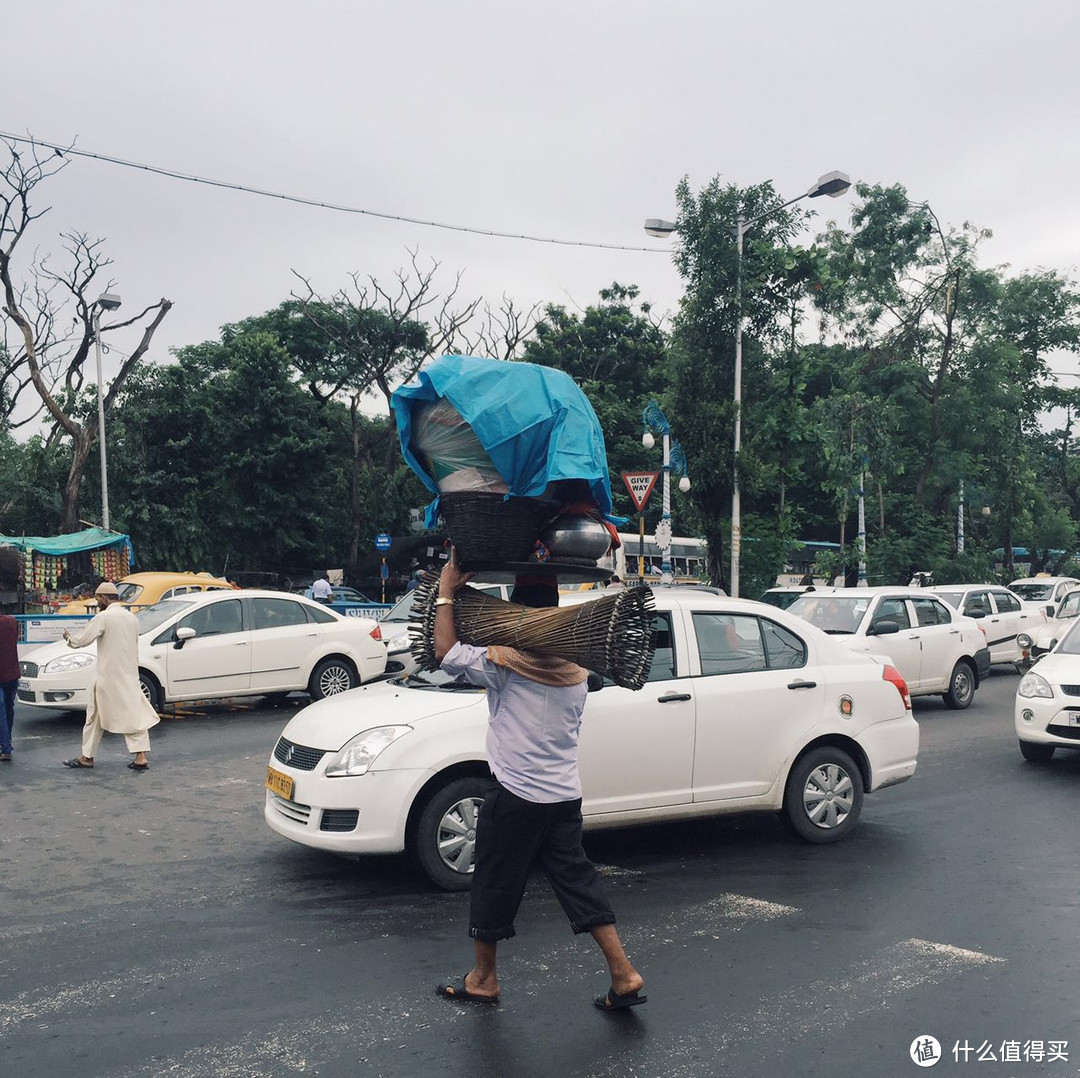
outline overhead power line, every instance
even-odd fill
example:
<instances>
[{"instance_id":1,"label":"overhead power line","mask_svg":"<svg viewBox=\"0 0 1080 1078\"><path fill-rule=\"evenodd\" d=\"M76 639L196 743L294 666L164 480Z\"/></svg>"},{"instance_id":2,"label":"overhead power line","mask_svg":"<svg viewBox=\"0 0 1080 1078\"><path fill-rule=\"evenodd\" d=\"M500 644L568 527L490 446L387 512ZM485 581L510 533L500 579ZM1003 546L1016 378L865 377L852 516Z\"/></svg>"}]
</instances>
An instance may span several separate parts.
<instances>
[{"instance_id":1,"label":"overhead power line","mask_svg":"<svg viewBox=\"0 0 1080 1078\"><path fill-rule=\"evenodd\" d=\"M113 156L76 149L30 137L0 132L0 138L52 150L61 157L77 156L105 162L199 184L222 188L298 204L340 212L483 236L576 247L664 254L671 254L667 249L571 240L538 236L425 220L405 215L387 213L337 204L315 199L264 190L243 185L184 173L174 170L127 160Z\"/></svg>"}]
</instances>

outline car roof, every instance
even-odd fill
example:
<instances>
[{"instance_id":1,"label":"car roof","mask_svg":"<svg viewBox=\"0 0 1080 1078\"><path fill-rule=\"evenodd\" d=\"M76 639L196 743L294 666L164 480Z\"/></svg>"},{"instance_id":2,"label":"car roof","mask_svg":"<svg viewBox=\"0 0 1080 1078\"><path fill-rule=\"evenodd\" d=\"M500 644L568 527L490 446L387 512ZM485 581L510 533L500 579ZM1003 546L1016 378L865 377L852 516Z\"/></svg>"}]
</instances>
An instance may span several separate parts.
<instances>
[{"instance_id":1,"label":"car roof","mask_svg":"<svg viewBox=\"0 0 1080 1078\"><path fill-rule=\"evenodd\" d=\"M207 572L166 572L148 571L129 574L121 578L116 583L131 583L145 585L152 583L216 583L226 584L230 583L223 577L215 577Z\"/></svg>"},{"instance_id":2,"label":"car roof","mask_svg":"<svg viewBox=\"0 0 1080 1078\"><path fill-rule=\"evenodd\" d=\"M234 599L243 597L254 598L272 598L298 602L310 606L315 606L326 611L327 607L323 604L318 604L302 596L280 591L260 589L229 589L204 592L194 592L171 597L161 601L201 605L227 599Z\"/></svg>"},{"instance_id":3,"label":"car roof","mask_svg":"<svg viewBox=\"0 0 1080 1078\"><path fill-rule=\"evenodd\" d=\"M995 588L999 590L1008 590L1007 586L986 582L984 583L971 583L947 585L936 585L922 590L934 592L953 592L958 591L981 590L989 588Z\"/></svg>"},{"instance_id":4,"label":"car roof","mask_svg":"<svg viewBox=\"0 0 1080 1078\"><path fill-rule=\"evenodd\" d=\"M932 593L935 589L905 585L889 586L885 585L861 587L829 586L815 587L813 592L807 592L811 598L817 595L825 595L858 598L863 595L872 597L883 594L917 598Z\"/></svg>"},{"instance_id":5,"label":"car roof","mask_svg":"<svg viewBox=\"0 0 1080 1078\"><path fill-rule=\"evenodd\" d=\"M1077 578L1068 576L1055 576L1041 575L1039 576L1018 578L1010 582L1010 587L1014 584L1024 583L1053 584L1061 582L1065 582L1078 583Z\"/></svg>"}]
</instances>

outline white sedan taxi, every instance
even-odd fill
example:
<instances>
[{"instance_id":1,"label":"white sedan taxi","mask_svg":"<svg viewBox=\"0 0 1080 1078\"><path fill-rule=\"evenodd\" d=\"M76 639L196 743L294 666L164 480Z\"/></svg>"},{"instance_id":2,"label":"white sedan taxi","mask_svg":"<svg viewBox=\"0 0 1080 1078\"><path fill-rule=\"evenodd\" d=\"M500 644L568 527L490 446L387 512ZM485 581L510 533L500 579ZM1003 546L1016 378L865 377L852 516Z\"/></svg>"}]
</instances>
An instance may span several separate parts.
<instances>
[{"instance_id":1,"label":"white sedan taxi","mask_svg":"<svg viewBox=\"0 0 1080 1078\"><path fill-rule=\"evenodd\" d=\"M1072 626L1049 654L1043 656L1020 680L1015 703L1014 720L1021 753L1027 761L1044 762L1052 758L1057 748L1080 749L1080 622L1074 621Z\"/></svg>"},{"instance_id":2,"label":"white sedan taxi","mask_svg":"<svg viewBox=\"0 0 1080 1078\"><path fill-rule=\"evenodd\" d=\"M702 588L654 588L656 651L646 686L637 693L608 683L588 696L578 747L586 828L613 827L754 810L776 810L799 835L813 843L833 842L850 833L860 814L864 794L904 781L915 772L919 735L905 684L893 666L851 650L804 621L761 603L729 599ZM385 680L312 705L292 718L271 753L266 780L265 819L272 829L297 843L342 854L410 852L435 884L450 891L470 885L476 817L489 778L485 754L488 709L483 691L436 672Z\"/></svg>"},{"instance_id":3,"label":"white sedan taxi","mask_svg":"<svg viewBox=\"0 0 1080 1078\"><path fill-rule=\"evenodd\" d=\"M139 623L139 674L144 693L156 709L175 701L254 695L279 695L302 689L318 700L342 692L382 675L386 665L386 652L377 623L370 619L344 617L313 601L279 592L231 590L189 594L155 604L136 613ZM32 707L65 710L86 710L96 662L95 644L76 650L59 641L33 650L21 664L17 700Z\"/></svg>"}]
</instances>

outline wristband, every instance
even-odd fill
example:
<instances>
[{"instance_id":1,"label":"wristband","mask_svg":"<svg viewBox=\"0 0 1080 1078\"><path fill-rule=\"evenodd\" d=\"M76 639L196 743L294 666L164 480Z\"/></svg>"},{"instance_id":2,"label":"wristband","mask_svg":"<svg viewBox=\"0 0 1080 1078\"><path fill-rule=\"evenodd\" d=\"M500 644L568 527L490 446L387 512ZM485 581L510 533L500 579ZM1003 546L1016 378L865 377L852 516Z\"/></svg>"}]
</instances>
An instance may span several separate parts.
<instances>
[{"instance_id":1,"label":"wristband","mask_svg":"<svg viewBox=\"0 0 1080 1078\"><path fill-rule=\"evenodd\" d=\"M435 599L434 604L436 607L444 605L452 605L456 602L454 598L441 596Z\"/></svg>"}]
</instances>

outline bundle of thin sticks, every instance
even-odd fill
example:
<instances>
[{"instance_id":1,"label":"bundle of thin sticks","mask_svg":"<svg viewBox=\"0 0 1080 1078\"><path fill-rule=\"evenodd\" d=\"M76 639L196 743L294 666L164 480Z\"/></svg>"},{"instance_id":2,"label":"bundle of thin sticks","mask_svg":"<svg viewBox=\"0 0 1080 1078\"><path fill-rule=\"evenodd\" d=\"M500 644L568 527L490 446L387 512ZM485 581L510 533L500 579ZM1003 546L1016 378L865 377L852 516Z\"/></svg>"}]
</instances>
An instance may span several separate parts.
<instances>
[{"instance_id":1,"label":"bundle of thin sticks","mask_svg":"<svg viewBox=\"0 0 1080 1078\"><path fill-rule=\"evenodd\" d=\"M654 654L652 591L646 587L623 588L594 601L564 608L530 608L508 602L467 587L458 592L453 609L458 638L464 643L480 646L500 645L563 658L610 678L618 685L637 690L645 684ZM426 573L416 588L409 629L410 651L422 670L439 669L434 647L435 603L438 593L438 576Z\"/></svg>"}]
</instances>

